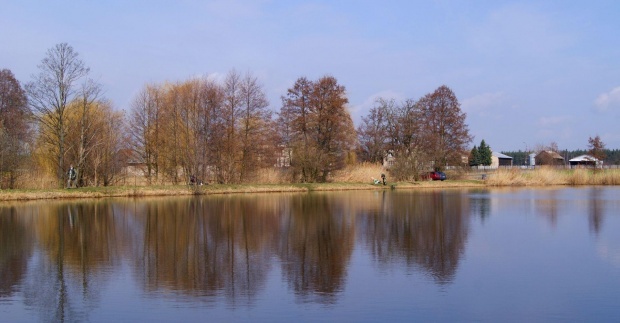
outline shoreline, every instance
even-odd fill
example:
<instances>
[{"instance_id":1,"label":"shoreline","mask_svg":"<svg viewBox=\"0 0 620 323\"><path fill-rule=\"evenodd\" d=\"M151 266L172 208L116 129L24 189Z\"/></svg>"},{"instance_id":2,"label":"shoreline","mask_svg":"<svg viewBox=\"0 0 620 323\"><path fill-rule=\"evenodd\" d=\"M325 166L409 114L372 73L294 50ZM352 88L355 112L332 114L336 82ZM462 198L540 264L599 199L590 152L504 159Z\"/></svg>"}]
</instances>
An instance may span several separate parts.
<instances>
[{"instance_id":1,"label":"shoreline","mask_svg":"<svg viewBox=\"0 0 620 323\"><path fill-rule=\"evenodd\" d=\"M177 185L173 186L123 186L101 187L89 187L74 189L36 189L24 190L20 189L10 190L0 190L0 202L7 201L21 201L44 200L100 198L120 197L179 196L229 194L264 193L306 192L321 191L379 190L433 188L454 188L477 187L488 187L482 180L455 180L442 182L441 181L403 182L389 183L385 185L375 185L367 183L307 183L285 184L215 184L200 186Z\"/></svg>"}]
</instances>

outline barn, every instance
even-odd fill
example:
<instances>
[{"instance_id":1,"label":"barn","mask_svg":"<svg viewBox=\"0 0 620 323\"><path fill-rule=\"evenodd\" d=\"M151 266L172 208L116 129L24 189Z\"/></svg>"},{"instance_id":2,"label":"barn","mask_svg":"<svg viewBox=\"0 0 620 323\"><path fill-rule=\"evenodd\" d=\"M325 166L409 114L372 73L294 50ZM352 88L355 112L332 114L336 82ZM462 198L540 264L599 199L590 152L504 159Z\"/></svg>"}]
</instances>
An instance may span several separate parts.
<instances>
[{"instance_id":1,"label":"barn","mask_svg":"<svg viewBox=\"0 0 620 323\"><path fill-rule=\"evenodd\" d=\"M497 168L503 166L512 166L513 164L513 158L509 156L496 152L492 151L492 160L491 167L493 168Z\"/></svg>"},{"instance_id":2,"label":"barn","mask_svg":"<svg viewBox=\"0 0 620 323\"><path fill-rule=\"evenodd\" d=\"M598 166L602 166L603 162L590 155L582 155L580 156L579 156L569 160L571 167L584 166L592 166L596 165Z\"/></svg>"}]
</instances>

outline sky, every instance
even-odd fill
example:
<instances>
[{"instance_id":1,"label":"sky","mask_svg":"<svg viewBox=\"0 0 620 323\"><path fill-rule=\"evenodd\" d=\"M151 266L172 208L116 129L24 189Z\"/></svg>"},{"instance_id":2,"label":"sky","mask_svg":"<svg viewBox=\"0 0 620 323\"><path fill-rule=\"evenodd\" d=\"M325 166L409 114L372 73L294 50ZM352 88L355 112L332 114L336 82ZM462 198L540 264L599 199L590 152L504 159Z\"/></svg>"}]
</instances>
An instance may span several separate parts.
<instances>
[{"instance_id":1,"label":"sky","mask_svg":"<svg viewBox=\"0 0 620 323\"><path fill-rule=\"evenodd\" d=\"M417 99L443 85L450 87L459 99L476 146L483 139L496 151L523 150L556 142L560 149L586 149L589 137L600 135L607 148L620 149L620 1L346 1L250 1L238 0L204 1L185 0L169 1L74 0L40 1L0 1L0 68L10 69L22 84L29 82L48 49L61 42L69 43L91 70L91 75L103 85L106 97L119 109L129 110L132 100L145 84L180 81L195 77L222 77L232 69L255 74L263 85L274 111L279 111L283 94L300 76L317 79L325 75L335 76L347 91L350 112L357 127L379 96L396 100Z\"/></svg>"}]
</instances>

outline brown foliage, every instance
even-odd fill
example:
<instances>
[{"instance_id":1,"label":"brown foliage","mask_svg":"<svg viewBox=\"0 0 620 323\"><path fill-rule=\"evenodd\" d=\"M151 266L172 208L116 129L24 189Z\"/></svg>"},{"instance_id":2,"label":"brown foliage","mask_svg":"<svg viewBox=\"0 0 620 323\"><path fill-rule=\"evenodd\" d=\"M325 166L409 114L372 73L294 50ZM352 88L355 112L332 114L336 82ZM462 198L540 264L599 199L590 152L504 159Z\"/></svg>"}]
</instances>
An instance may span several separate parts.
<instances>
[{"instance_id":1,"label":"brown foliage","mask_svg":"<svg viewBox=\"0 0 620 323\"><path fill-rule=\"evenodd\" d=\"M460 109L460 104L451 89L443 85L430 94L425 95L419 102L423 116L422 129L424 136L423 145L423 149L431 158L435 169L440 170L446 165L460 163L460 153L466 150L466 145L470 143L472 138L469 134L468 126L465 122L466 117L466 113Z\"/></svg>"},{"instance_id":2,"label":"brown foliage","mask_svg":"<svg viewBox=\"0 0 620 323\"><path fill-rule=\"evenodd\" d=\"M274 129L263 88L255 77L248 73L243 78L233 69L222 83L206 79L192 79L172 84L149 85L136 97L130 113L129 132L136 161L143 163L143 173L149 182L158 182L187 183L192 175L204 182L232 183L253 180L260 168L273 163L272 150L274 140Z\"/></svg>"},{"instance_id":3,"label":"brown foliage","mask_svg":"<svg viewBox=\"0 0 620 323\"><path fill-rule=\"evenodd\" d=\"M279 121L288 122L289 126L280 126L281 136L285 145L292 147L292 165L302 181L307 182L319 181L324 182L331 171L344 167L348 152L353 149L355 141L353 122L346 108L348 100L345 94L345 86L339 85L335 77L325 76L316 81L310 81L303 77L298 79L292 88L288 90L287 95L282 97L282 105Z\"/></svg>"},{"instance_id":4,"label":"brown foliage","mask_svg":"<svg viewBox=\"0 0 620 323\"><path fill-rule=\"evenodd\" d=\"M604 150L605 149L605 145L602 141L600 137L601 136L597 136L593 138L591 137L589 138L588 143L588 154L597 159L601 161L605 159L607 156Z\"/></svg>"},{"instance_id":5,"label":"brown foliage","mask_svg":"<svg viewBox=\"0 0 620 323\"><path fill-rule=\"evenodd\" d=\"M432 93L426 95L418 101L409 99L400 104L396 104L394 100L378 99L367 117L363 117L363 123L358 130L358 134L360 141L360 151L363 160L377 162L389 156L391 176L401 181L419 177L420 173L431 168L440 169L449 164L455 165L461 163L461 152L466 150L466 146L472 139L465 121L466 114L461 111L459 102L453 92L446 86L441 86Z\"/></svg>"},{"instance_id":6,"label":"brown foliage","mask_svg":"<svg viewBox=\"0 0 620 323\"><path fill-rule=\"evenodd\" d=\"M27 152L25 147L30 138L30 126L27 120L30 114L27 104L27 99L26 94L10 70L3 68L0 72L0 188L15 188L16 182L19 174L18 169L25 159Z\"/></svg>"}]
</instances>

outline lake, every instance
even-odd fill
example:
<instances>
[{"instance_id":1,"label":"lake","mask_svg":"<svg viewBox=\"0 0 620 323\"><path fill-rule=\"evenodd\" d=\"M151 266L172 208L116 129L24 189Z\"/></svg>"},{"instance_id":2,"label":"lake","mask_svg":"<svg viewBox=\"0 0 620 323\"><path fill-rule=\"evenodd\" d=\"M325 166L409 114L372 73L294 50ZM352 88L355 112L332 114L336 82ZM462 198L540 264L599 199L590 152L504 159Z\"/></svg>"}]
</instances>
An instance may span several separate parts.
<instances>
[{"instance_id":1,"label":"lake","mask_svg":"<svg viewBox=\"0 0 620 323\"><path fill-rule=\"evenodd\" d=\"M0 203L0 321L355 321L620 321L620 187L581 187L577 188L419 190L327 192L284 194L247 194L193 197L116 199Z\"/></svg>"}]
</instances>

